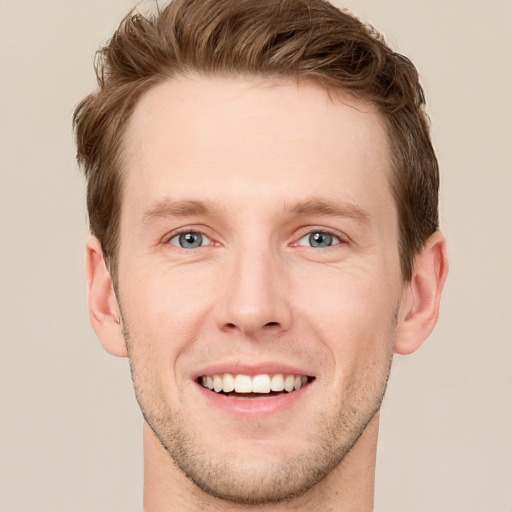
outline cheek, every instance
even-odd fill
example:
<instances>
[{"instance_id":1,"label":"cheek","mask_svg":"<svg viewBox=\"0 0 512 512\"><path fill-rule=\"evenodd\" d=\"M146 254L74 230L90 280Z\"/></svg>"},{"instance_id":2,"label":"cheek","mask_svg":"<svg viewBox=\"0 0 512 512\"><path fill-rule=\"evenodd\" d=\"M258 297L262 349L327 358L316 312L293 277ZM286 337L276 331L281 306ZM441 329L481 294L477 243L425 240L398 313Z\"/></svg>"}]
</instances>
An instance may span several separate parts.
<instances>
[{"instance_id":1,"label":"cheek","mask_svg":"<svg viewBox=\"0 0 512 512\"><path fill-rule=\"evenodd\" d=\"M123 304L131 310L131 316L139 319L141 326L150 326L155 325L165 327L172 326L172 330L190 327L189 323L194 322L207 310L212 301L213 288L207 275L203 272L188 267L178 268L164 265L160 265L150 271L133 275L125 281L126 287L120 290L123 297Z\"/></svg>"},{"instance_id":2,"label":"cheek","mask_svg":"<svg viewBox=\"0 0 512 512\"><path fill-rule=\"evenodd\" d=\"M363 331L371 334L371 326L376 326L390 318L394 312L400 296L397 279L382 279L369 269L339 268L324 268L309 270L307 279L296 279L295 295L302 297L296 301L297 306L302 306L304 313L311 312L319 321L319 325L328 330L336 331L343 327L342 332L363 327Z\"/></svg>"},{"instance_id":3,"label":"cheek","mask_svg":"<svg viewBox=\"0 0 512 512\"><path fill-rule=\"evenodd\" d=\"M296 301L300 309L298 316L308 323L308 327L326 348L334 360L333 371L342 373L346 378L362 365L377 363L388 356L393 344L393 335L399 298L397 283L378 278L370 272L365 272L360 269L351 272L346 269L331 269L327 272L323 271L311 275L309 281L312 285L299 287L296 293L302 297Z\"/></svg>"},{"instance_id":4,"label":"cheek","mask_svg":"<svg viewBox=\"0 0 512 512\"><path fill-rule=\"evenodd\" d=\"M207 279L200 275L191 275L189 270L158 268L150 272L132 275L123 282L125 286L120 288L120 297L124 315L129 329L129 336L134 351L145 353L144 360L148 367L154 368L156 373L161 373L165 379L169 379L172 374L176 375L176 363L181 355L195 345L193 341L200 337L202 330L207 328L211 306L214 302L212 298L212 290ZM139 361L141 356L137 354Z\"/></svg>"}]
</instances>

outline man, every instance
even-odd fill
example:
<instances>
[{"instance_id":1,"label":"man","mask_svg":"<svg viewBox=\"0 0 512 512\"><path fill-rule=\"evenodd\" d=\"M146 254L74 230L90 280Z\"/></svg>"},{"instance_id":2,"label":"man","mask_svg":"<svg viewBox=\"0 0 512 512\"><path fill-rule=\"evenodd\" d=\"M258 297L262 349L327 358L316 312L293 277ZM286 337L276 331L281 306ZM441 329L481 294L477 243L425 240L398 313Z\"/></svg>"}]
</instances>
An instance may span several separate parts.
<instances>
[{"instance_id":1,"label":"man","mask_svg":"<svg viewBox=\"0 0 512 512\"><path fill-rule=\"evenodd\" d=\"M422 91L415 68L406 58L392 52L372 29L322 0L175 0L155 16L128 15L101 54L98 64L99 90L78 105L74 119L80 161L88 181L88 206L92 236L86 250L90 319L103 347L113 355L129 357L136 394L144 416L145 482L145 511L245 510L370 511L373 506L373 484L379 412L394 352L406 354L417 349L434 328L447 267L445 242L437 227L438 166L430 141Z\"/></svg>"}]
</instances>

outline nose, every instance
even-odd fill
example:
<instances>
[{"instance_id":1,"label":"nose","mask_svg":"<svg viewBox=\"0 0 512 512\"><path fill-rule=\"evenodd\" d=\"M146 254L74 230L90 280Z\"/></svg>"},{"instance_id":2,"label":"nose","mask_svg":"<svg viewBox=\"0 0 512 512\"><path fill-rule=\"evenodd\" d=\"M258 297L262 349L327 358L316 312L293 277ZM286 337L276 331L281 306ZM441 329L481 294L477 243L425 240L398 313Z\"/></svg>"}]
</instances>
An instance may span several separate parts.
<instances>
[{"instance_id":1,"label":"nose","mask_svg":"<svg viewBox=\"0 0 512 512\"><path fill-rule=\"evenodd\" d=\"M222 279L222 290L217 316L218 325L222 330L240 333L248 337L256 337L264 332L277 331L284 331L289 330L292 318L287 291L287 279L285 266L278 256L264 251L254 251L246 250L233 256L229 263L229 268Z\"/></svg>"}]
</instances>

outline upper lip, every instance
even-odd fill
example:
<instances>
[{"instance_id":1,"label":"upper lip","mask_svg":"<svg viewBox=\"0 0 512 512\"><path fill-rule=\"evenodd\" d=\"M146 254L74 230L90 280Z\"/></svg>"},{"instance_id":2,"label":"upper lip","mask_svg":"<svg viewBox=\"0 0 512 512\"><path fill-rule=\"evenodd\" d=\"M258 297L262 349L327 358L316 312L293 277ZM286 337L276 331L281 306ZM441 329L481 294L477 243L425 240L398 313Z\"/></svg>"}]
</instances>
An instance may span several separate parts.
<instances>
[{"instance_id":1,"label":"upper lip","mask_svg":"<svg viewBox=\"0 0 512 512\"><path fill-rule=\"evenodd\" d=\"M305 368L275 361L262 362L258 363L251 362L251 363L240 361L234 361L230 362L224 362L214 363L203 367L193 373L191 377L195 380L200 377L205 376L218 375L228 373L235 375L242 374L252 376L260 374L270 374L303 375L312 377L315 375Z\"/></svg>"}]
</instances>

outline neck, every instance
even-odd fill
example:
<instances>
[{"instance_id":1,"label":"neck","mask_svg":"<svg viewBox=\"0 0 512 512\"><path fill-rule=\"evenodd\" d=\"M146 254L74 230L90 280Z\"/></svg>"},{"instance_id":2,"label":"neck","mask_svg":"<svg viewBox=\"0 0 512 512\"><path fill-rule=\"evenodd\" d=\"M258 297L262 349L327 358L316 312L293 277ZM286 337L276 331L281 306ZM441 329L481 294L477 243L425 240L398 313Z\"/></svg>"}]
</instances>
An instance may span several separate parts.
<instances>
[{"instance_id":1,"label":"neck","mask_svg":"<svg viewBox=\"0 0 512 512\"><path fill-rule=\"evenodd\" d=\"M353 447L340 464L325 478L306 493L288 501L270 505L250 506L234 504L211 497L203 492L176 467L169 455L160 443L149 426L144 422L144 512L191 512L195 511L214 512L251 512L255 511L274 512L303 511L320 512L371 512L373 508L374 480L379 417L377 413Z\"/></svg>"}]
</instances>

